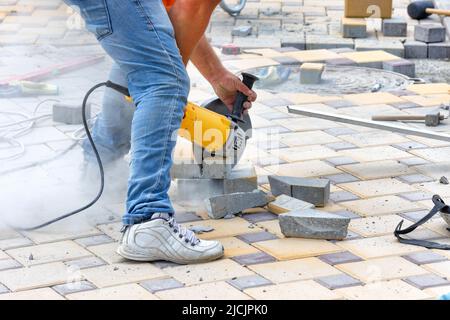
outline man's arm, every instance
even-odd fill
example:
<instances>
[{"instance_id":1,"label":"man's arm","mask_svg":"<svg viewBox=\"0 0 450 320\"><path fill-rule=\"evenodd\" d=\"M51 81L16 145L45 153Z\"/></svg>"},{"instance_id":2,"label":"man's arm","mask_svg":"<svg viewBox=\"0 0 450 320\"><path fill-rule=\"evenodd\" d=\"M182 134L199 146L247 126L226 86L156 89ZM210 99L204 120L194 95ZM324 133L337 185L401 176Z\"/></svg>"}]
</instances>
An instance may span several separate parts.
<instances>
[{"instance_id":1,"label":"man's arm","mask_svg":"<svg viewBox=\"0 0 450 320\"><path fill-rule=\"evenodd\" d=\"M194 50L191 57L192 63L197 67L200 72L211 84L219 98L231 109L235 100L237 91L241 92L248 96L250 102L243 105L247 109L251 107L251 102L256 101L256 93L245 86L240 80L240 79L230 72L225 68L214 50L208 42L205 36L203 36Z\"/></svg>"}]
</instances>

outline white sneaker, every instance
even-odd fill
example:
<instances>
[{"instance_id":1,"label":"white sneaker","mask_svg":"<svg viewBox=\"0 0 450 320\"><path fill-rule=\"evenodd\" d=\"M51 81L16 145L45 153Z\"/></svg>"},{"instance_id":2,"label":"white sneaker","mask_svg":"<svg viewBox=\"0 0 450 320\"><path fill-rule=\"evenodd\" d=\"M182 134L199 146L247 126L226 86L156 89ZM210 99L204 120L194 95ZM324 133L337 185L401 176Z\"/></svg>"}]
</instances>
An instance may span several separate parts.
<instances>
[{"instance_id":1,"label":"white sneaker","mask_svg":"<svg viewBox=\"0 0 450 320\"><path fill-rule=\"evenodd\" d=\"M144 223L131 226L126 228L122 237L117 253L127 259L137 261L156 261L161 260L173 262L180 264L189 264L213 261L223 256L224 252L222 244L216 241L207 241L198 239L193 232L178 224L167 214L159 213L154 215L150 221Z\"/></svg>"}]
</instances>

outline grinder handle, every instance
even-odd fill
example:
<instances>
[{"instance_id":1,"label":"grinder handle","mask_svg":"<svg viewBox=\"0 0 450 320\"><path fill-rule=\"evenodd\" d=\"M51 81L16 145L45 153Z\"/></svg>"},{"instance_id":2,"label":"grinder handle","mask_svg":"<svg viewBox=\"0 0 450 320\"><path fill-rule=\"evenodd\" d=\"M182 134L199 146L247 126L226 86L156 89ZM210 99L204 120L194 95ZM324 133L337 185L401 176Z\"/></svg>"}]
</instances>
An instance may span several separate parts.
<instances>
[{"instance_id":1,"label":"grinder handle","mask_svg":"<svg viewBox=\"0 0 450 320\"><path fill-rule=\"evenodd\" d=\"M241 121L242 121L243 114L244 108L244 103L248 100L248 96L241 92L238 92L237 95L236 99L234 103L233 110L231 116L234 120ZM242 82L250 89L252 89L254 84L259 78L251 74L247 73L242 73L243 78Z\"/></svg>"}]
</instances>

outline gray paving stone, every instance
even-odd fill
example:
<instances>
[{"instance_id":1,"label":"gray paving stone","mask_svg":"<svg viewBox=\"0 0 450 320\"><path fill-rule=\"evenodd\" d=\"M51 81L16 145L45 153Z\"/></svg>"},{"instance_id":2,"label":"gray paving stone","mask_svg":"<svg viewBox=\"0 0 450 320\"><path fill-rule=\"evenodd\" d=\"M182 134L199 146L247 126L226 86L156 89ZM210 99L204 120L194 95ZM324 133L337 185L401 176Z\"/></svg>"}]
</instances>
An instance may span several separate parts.
<instances>
[{"instance_id":1,"label":"gray paving stone","mask_svg":"<svg viewBox=\"0 0 450 320\"><path fill-rule=\"evenodd\" d=\"M389 104L392 106L401 110L408 109L417 108L421 106L417 104L410 102L399 102L401 103L397 103ZM396 91L389 91L389 93L399 96L403 96L405 95L403 91L398 92ZM419 144L418 142L417 144Z\"/></svg>"},{"instance_id":2,"label":"gray paving stone","mask_svg":"<svg viewBox=\"0 0 450 320\"><path fill-rule=\"evenodd\" d=\"M402 217L411 221L415 222L421 219L430 212L425 210L419 210L421 211L417 211L407 212L399 214Z\"/></svg>"},{"instance_id":3,"label":"gray paving stone","mask_svg":"<svg viewBox=\"0 0 450 320\"><path fill-rule=\"evenodd\" d=\"M175 217L177 222L180 223L184 223L189 222L198 221L202 220L202 218L198 216L193 212L185 212L181 213L176 213Z\"/></svg>"},{"instance_id":4,"label":"gray paving stone","mask_svg":"<svg viewBox=\"0 0 450 320\"><path fill-rule=\"evenodd\" d=\"M238 26L233 28L232 31L232 36L243 37L251 36L253 29L251 25L241 25L243 26Z\"/></svg>"},{"instance_id":5,"label":"gray paving stone","mask_svg":"<svg viewBox=\"0 0 450 320\"><path fill-rule=\"evenodd\" d=\"M426 274L422 275L413 276L403 279L403 280L409 284L414 286L422 290L427 288L441 286L450 285L450 281L449 281L434 274Z\"/></svg>"},{"instance_id":6,"label":"gray paving stone","mask_svg":"<svg viewBox=\"0 0 450 320\"><path fill-rule=\"evenodd\" d=\"M211 179L222 179L226 177L230 174L231 170L231 163L229 163L225 159L219 158L207 158L203 160L202 171L202 178Z\"/></svg>"},{"instance_id":7,"label":"gray paving stone","mask_svg":"<svg viewBox=\"0 0 450 320\"><path fill-rule=\"evenodd\" d=\"M416 201L431 200L433 196L433 194L432 193L422 192L418 191L418 192L405 193L399 194L400 197L410 201Z\"/></svg>"},{"instance_id":8,"label":"gray paving stone","mask_svg":"<svg viewBox=\"0 0 450 320\"><path fill-rule=\"evenodd\" d=\"M242 291L243 290L250 288L269 285L273 283L259 275L249 275L251 276L246 276L242 277L234 278L230 280L227 280L227 282L236 288Z\"/></svg>"},{"instance_id":9,"label":"gray paving stone","mask_svg":"<svg viewBox=\"0 0 450 320\"><path fill-rule=\"evenodd\" d=\"M358 163L358 162L348 157L333 157L335 158L330 158L326 159L326 161L334 166L339 166L343 165L352 164Z\"/></svg>"},{"instance_id":10,"label":"gray paving stone","mask_svg":"<svg viewBox=\"0 0 450 320\"><path fill-rule=\"evenodd\" d=\"M278 239L279 238L275 235L271 233L264 231L263 232L251 233L239 235L238 234L237 238L247 243L253 243L262 241Z\"/></svg>"},{"instance_id":11,"label":"gray paving stone","mask_svg":"<svg viewBox=\"0 0 450 320\"><path fill-rule=\"evenodd\" d=\"M174 163L171 169L171 175L172 179L198 179L202 178L201 166L199 164L191 163Z\"/></svg>"},{"instance_id":12,"label":"gray paving stone","mask_svg":"<svg viewBox=\"0 0 450 320\"><path fill-rule=\"evenodd\" d=\"M426 43L434 43L441 42L445 41L446 35L446 28L439 24L421 24L415 26L414 34L414 38L416 41L420 41Z\"/></svg>"},{"instance_id":13,"label":"gray paving stone","mask_svg":"<svg viewBox=\"0 0 450 320\"><path fill-rule=\"evenodd\" d=\"M443 42L441 43L430 43L428 46L428 58L431 59L441 59L441 60L450 58L450 42Z\"/></svg>"},{"instance_id":14,"label":"gray paving stone","mask_svg":"<svg viewBox=\"0 0 450 320\"><path fill-rule=\"evenodd\" d=\"M323 34L319 35L312 34L306 33L306 50L330 49L335 48L349 48L354 49L354 43L353 39L345 39L340 36L336 36Z\"/></svg>"},{"instance_id":15,"label":"gray paving stone","mask_svg":"<svg viewBox=\"0 0 450 320\"><path fill-rule=\"evenodd\" d=\"M315 239L338 240L344 239L347 236L350 220L351 219L329 213L312 209L306 209L308 210L294 211L279 215L281 231L286 237L294 237Z\"/></svg>"},{"instance_id":16,"label":"gray paving stone","mask_svg":"<svg viewBox=\"0 0 450 320\"><path fill-rule=\"evenodd\" d=\"M338 191L330 194L330 200L331 200L336 203L347 201L357 200L361 199L359 197L352 193L347 191Z\"/></svg>"},{"instance_id":17,"label":"gray paving stone","mask_svg":"<svg viewBox=\"0 0 450 320\"><path fill-rule=\"evenodd\" d=\"M93 267L101 266L106 264L104 261L99 258L95 257L87 257L89 258L84 258L65 262L65 263L68 267L72 267L80 269L92 268Z\"/></svg>"},{"instance_id":18,"label":"gray paving stone","mask_svg":"<svg viewBox=\"0 0 450 320\"><path fill-rule=\"evenodd\" d=\"M238 263L242 265L250 265L266 263L273 262L277 260L273 257L263 252L259 252L259 253L250 254L232 257L231 259Z\"/></svg>"},{"instance_id":19,"label":"gray paving stone","mask_svg":"<svg viewBox=\"0 0 450 320\"><path fill-rule=\"evenodd\" d=\"M418 157L414 157L412 158L402 159L398 161L401 163L408 166L414 166L427 164L430 162L428 161Z\"/></svg>"},{"instance_id":20,"label":"gray paving stone","mask_svg":"<svg viewBox=\"0 0 450 320\"><path fill-rule=\"evenodd\" d=\"M413 253L402 257L409 261L418 265L428 264L432 263L445 261L448 260L445 256L440 255L430 250L425 250L427 251L423 251L415 253Z\"/></svg>"},{"instance_id":21,"label":"gray paving stone","mask_svg":"<svg viewBox=\"0 0 450 320\"><path fill-rule=\"evenodd\" d=\"M352 182L360 181L360 179L350 174L346 173L341 173L343 174L339 174L327 176L323 177L327 179L328 179L334 184L338 184Z\"/></svg>"},{"instance_id":22,"label":"gray paving stone","mask_svg":"<svg viewBox=\"0 0 450 320\"><path fill-rule=\"evenodd\" d=\"M109 237L105 235L99 235L95 236L77 239L74 241L85 247L104 244L114 242L114 240Z\"/></svg>"},{"instance_id":23,"label":"gray paving stone","mask_svg":"<svg viewBox=\"0 0 450 320\"><path fill-rule=\"evenodd\" d=\"M278 196L284 194L300 200L308 202L317 206L325 206L329 200L330 192L330 181L326 179L308 179L295 177L277 176L270 175L269 178L269 182L271 187L271 191L274 196Z\"/></svg>"},{"instance_id":24,"label":"gray paving stone","mask_svg":"<svg viewBox=\"0 0 450 320\"><path fill-rule=\"evenodd\" d=\"M269 197L265 193L260 190L256 190L253 192L246 192L236 193L212 197L205 200L205 202L208 213L209 216L214 219L219 219L224 217L229 214L236 214L246 209L265 206L269 201Z\"/></svg>"},{"instance_id":25,"label":"gray paving stone","mask_svg":"<svg viewBox=\"0 0 450 320\"><path fill-rule=\"evenodd\" d=\"M279 217L278 216L272 213L268 212L262 212L258 213L250 213L242 215L242 218L252 223L275 220Z\"/></svg>"},{"instance_id":26,"label":"gray paving stone","mask_svg":"<svg viewBox=\"0 0 450 320\"><path fill-rule=\"evenodd\" d=\"M87 281L78 281L78 282L62 284L63 285L57 285L52 287L55 291L64 296L70 294L74 293L79 292L87 291L96 289L95 285Z\"/></svg>"},{"instance_id":27,"label":"gray paving stone","mask_svg":"<svg viewBox=\"0 0 450 320\"><path fill-rule=\"evenodd\" d=\"M224 185L222 179L177 179L176 184L176 199L179 201L184 201L188 202L198 200L202 200L205 198L224 194Z\"/></svg>"},{"instance_id":28,"label":"gray paving stone","mask_svg":"<svg viewBox=\"0 0 450 320\"><path fill-rule=\"evenodd\" d=\"M331 290L348 287L362 285L362 282L348 275L344 274L340 274L338 275L333 275L315 279L314 280L320 284Z\"/></svg>"},{"instance_id":29,"label":"gray paving stone","mask_svg":"<svg viewBox=\"0 0 450 320\"><path fill-rule=\"evenodd\" d=\"M20 263L13 259L7 259L5 260L0 260L0 271L8 270L10 269L21 268L22 266Z\"/></svg>"},{"instance_id":30,"label":"gray paving stone","mask_svg":"<svg viewBox=\"0 0 450 320\"><path fill-rule=\"evenodd\" d=\"M237 165L231 172L223 181L224 187L224 193L227 194L241 192L251 192L258 188L257 179L257 175L254 166L250 165Z\"/></svg>"},{"instance_id":31,"label":"gray paving stone","mask_svg":"<svg viewBox=\"0 0 450 320\"><path fill-rule=\"evenodd\" d=\"M175 279L171 278L167 278L165 279L157 279L140 282L140 285L152 293L154 293L160 291L178 288L184 287L183 283L182 283Z\"/></svg>"},{"instance_id":32,"label":"gray paving stone","mask_svg":"<svg viewBox=\"0 0 450 320\"><path fill-rule=\"evenodd\" d=\"M341 31L342 29L342 34L343 38L366 38L367 36L367 26L366 22L358 24L346 23L346 19L345 18L342 22Z\"/></svg>"},{"instance_id":33,"label":"gray paving stone","mask_svg":"<svg viewBox=\"0 0 450 320\"><path fill-rule=\"evenodd\" d=\"M323 131L331 135L336 136L346 135L355 134L358 132L354 130L349 128L341 127L337 127L339 128L332 128L324 130Z\"/></svg>"},{"instance_id":34,"label":"gray paving stone","mask_svg":"<svg viewBox=\"0 0 450 320\"><path fill-rule=\"evenodd\" d=\"M291 48L293 47L297 49L298 50L306 50L306 41L304 37L300 38L301 37L282 37L281 40L281 47L286 47Z\"/></svg>"},{"instance_id":35,"label":"gray paving stone","mask_svg":"<svg viewBox=\"0 0 450 320\"><path fill-rule=\"evenodd\" d=\"M330 254L326 254L318 257L320 260L326 263L334 266L335 265L349 263L363 261L363 259L347 251L335 253Z\"/></svg>"},{"instance_id":36,"label":"gray paving stone","mask_svg":"<svg viewBox=\"0 0 450 320\"><path fill-rule=\"evenodd\" d=\"M382 31L384 35L384 36L401 37L406 37L407 35L407 23L405 19L401 18L394 18L390 19L383 19L382 26Z\"/></svg>"},{"instance_id":37,"label":"gray paving stone","mask_svg":"<svg viewBox=\"0 0 450 320\"><path fill-rule=\"evenodd\" d=\"M434 179L430 177L420 174L413 174L409 175L405 175L399 176L396 178L403 182L410 184L421 183L434 181Z\"/></svg>"},{"instance_id":38,"label":"gray paving stone","mask_svg":"<svg viewBox=\"0 0 450 320\"><path fill-rule=\"evenodd\" d=\"M404 57L404 48L403 43L399 40L386 40L364 39L355 39L355 47L356 51L363 51L382 50L402 58ZM375 67L382 68L382 63L378 64L375 64Z\"/></svg>"},{"instance_id":39,"label":"gray paving stone","mask_svg":"<svg viewBox=\"0 0 450 320\"><path fill-rule=\"evenodd\" d=\"M404 59L398 59L400 60L384 61L383 64L383 69L389 71L399 73L407 76L411 78L414 78L416 74L415 69L415 63L411 61Z\"/></svg>"},{"instance_id":40,"label":"gray paving stone","mask_svg":"<svg viewBox=\"0 0 450 320\"><path fill-rule=\"evenodd\" d=\"M415 41L409 40L404 43L405 53L405 58L408 59L426 59L428 56L428 45L425 43L419 41Z\"/></svg>"},{"instance_id":41,"label":"gray paving stone","mask_svg":"<svg viewBox=\"0 0 450 320\"><path fill-rule=\"evenodd\" d=\"M344 217L352 219L359 219L362 217L350 211L344 210L341 211L337 211L332 213L343 217Z\"/></svg>"},{"instance_id":42,"label":"gray paving stone","mask_svg":"<svg viewBox=\"0 0 450 320\"><path fill-rule=\"evenodd\" d=\"M0 285L0 294L8 293L10 292L8 288L1 284Z\"/></svg>"},{"instance_id":43,"label":"gray paving stone","mask_svg":"<svg viewBox=\"0 0 450 320\"><path fill-rule=\"evenodd\" d=\"M53 120L55 122L63 123L72 125L77 124L83 124L82 113L82 105L74 105L59 103L55 103L52 110ZM91 110L91 106L92 105L88 104L86 109L86 113L87 119L90 119Z\"/></svg>"},{"instance_id":44,"label":"gray paving stone","mask_svg":"<svg viewBox=\"0 0 450 320\"><path fill-rule=\"evenodd\" d=\"M326 144L325 146L332 149L336 151L347 150L359 148L355 145L347 142L337 142L335 143Z\"/></svg>"}]
</instances>

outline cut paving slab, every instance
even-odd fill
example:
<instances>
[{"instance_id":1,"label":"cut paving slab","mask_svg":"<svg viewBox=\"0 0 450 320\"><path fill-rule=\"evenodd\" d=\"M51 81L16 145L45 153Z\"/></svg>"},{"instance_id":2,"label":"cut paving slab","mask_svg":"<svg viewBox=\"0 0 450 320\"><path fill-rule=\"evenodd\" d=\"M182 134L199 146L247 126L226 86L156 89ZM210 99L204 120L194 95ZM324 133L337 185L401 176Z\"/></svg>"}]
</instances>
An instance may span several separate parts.
<instances>
[{"instance_id":1,"label":"cut paving slab","mask_svg":"<svg viewBox=\"0 0 450 320\"><path fill-rule=\"evenodd\" d=\"M415 78L415 63L411 61L404 59L399 60L384 61L383 64L383 69L385 70L394 72L402 74L407 76L411 78Z\"/></svg>"},{"instance_id":2,"label":"cut paving slab","mask_svg":"<svg viewBox=\"0 0 450 320\"><path fill-rule=\"evenodd\" d=\"M318 63L304 63L300 68L300 83L303 84L319 84L321 81L323 71L324 73L325 66L324 64Z\"/></svg>"},{"instance_id":3,"label":"cut paving slab","mask_svg":"<svg viewBox=\"0 0 450 320\"><path fill-rule=\"evenodd\" d=\"M255 170L254 166L250 165L237 165L231 172L223 181L224 189L224 193L227 194L241 192L251 192L258 187L256 170Z\"/></svg>"},{"instance_id":4,"label":"cut paving slab","mask_svg":"<svg viewBox=\"0 0 450 320\"><path fill-rule=\"evenodd\" d=\"M270 200L270 197L262 191L256 190L252 192L244 192L236 193L213 197L205 200L205 202L208 213L209 216L214 219L220 219L230 214L236 214L243 211L243 210L255 207L261 207L267 205Z\"/></svg>"},{"instance_id":5,"label":"cut paving slab","mask_svg":"<svg viewBox=\"0 0 450 320\"><path fill-rule=\"evenodd\" d=\"M279 214L286 213L292 211L308 209L313 209L315 206L312 204L283 194L277 197L274 201L269 203L268 206L269 211L275 214Z\"/></svg>"},{"instance_id":6,"label":"cut paving slab","mask_svg":"<svg viewBox=\"0 0 450 320\"><path fill-rule=\"evenodd\" d=\"M316 206L320 206L322 207L326 205L330 196L330 181L326 179L309 179L296 177L280 176L274 176L272 175L268 177L271 188L271 191L274 196L278 196L284 194L300 200L308 202Z\"/></svg>"},{"instance_id":7,"label":"cut paving slab","mask_svg":"<svg viewBox=\"0 0 450 320\"><path fill-rule=\"evenodd\" d=\"M342 240L348 235L348 226L351 219L336 215L311 209L308 210L294 211L279 215L280 226L282 233L287 237L292 237L316 239L335 240Z\"/></svg>"},{"instance_id":8,"label":"cut paving slab","mask_svg":"<svg viewBox=\"0 0 450 320\"><path fill-rule=\"evenodd\" d=\"M414 37L416 41L420 41L426 43L433 43L444 42L446 37L446 28L439 24L422 24L416 26L414 32Z\"/></svg>"}]
</instances>

